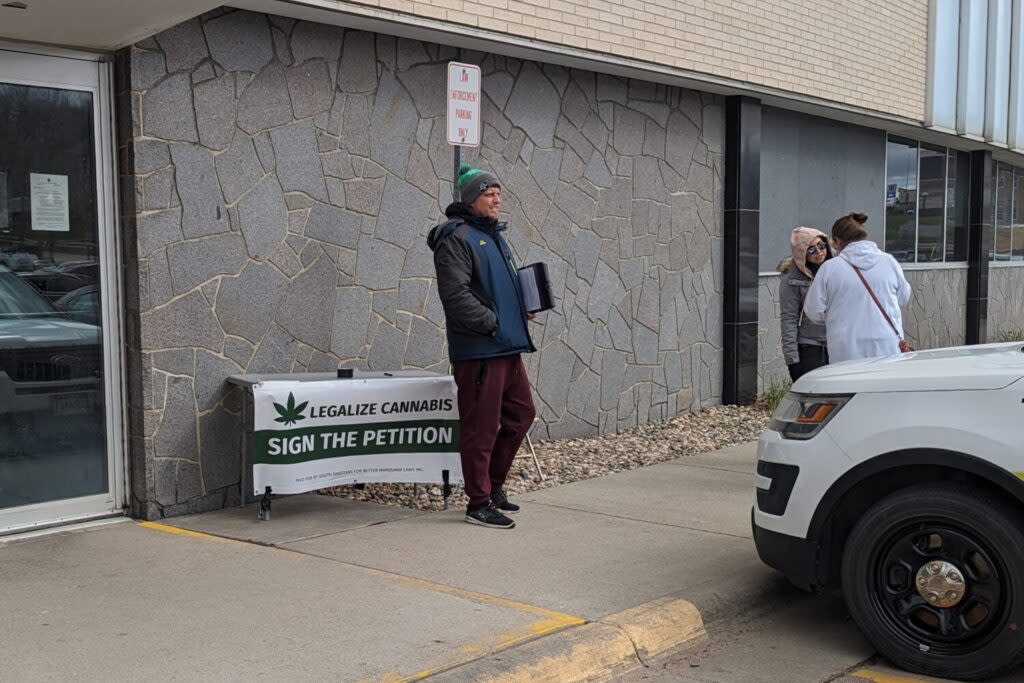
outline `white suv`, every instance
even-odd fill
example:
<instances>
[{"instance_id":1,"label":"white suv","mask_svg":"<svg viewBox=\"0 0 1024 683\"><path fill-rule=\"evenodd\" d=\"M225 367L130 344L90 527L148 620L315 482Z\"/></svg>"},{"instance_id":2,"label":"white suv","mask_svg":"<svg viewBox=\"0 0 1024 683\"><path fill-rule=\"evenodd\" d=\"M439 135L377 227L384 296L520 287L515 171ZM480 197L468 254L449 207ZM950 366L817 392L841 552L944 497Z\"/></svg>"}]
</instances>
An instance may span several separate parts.
<instances>
[{"instance_id":1,"label":"white suv","mask_svg":"<svg viewBox=\"0 0 1024 683\"><path fill-rule=\"evenodd\" d=\"M827 366L801 377L780 404L759 443L753 530L758 553L765 563L785 573L793 584L812 591L840 585L850 613L877 650L896 664L920 673L970 680L984 679L1024 662L1024 345L1020 342L940 349Z\"/></svg>"}]
</instances>

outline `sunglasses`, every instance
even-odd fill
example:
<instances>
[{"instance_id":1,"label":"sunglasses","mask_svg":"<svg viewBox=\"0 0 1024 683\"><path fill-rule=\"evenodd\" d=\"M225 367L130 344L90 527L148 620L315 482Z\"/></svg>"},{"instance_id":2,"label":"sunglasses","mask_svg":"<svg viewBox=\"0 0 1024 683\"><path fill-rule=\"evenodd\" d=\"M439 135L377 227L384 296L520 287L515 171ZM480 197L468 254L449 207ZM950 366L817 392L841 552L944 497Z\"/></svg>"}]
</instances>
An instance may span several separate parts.
<instances>
[{"instance_id":1,"label":"sunglasses","mask_svg":"<svg viewBox=\"0 0 1024 683\"><path fill-rule=\"evenodd\" d=\"M818 243L807 248L806 252L808 255L812 255L818 251L827 252L827 246L822 243Z\"/></svg>"}]
</instances>

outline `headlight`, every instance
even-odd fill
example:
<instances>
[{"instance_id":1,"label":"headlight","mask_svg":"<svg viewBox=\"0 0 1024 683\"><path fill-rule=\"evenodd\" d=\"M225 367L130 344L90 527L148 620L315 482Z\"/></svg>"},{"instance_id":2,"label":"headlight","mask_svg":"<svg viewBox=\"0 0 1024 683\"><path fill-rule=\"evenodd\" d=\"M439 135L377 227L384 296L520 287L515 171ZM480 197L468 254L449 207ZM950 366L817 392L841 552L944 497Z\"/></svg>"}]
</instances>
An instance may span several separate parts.
<instances>
[{"instance_id":1,"label":"headlight","mask_svg":"<svg viewBox=\"0 0 1024 683\"><path fill-rule=\"evenodd\" d=\"M802 440L810 439L818 433L852 397L852 395L813 395L797 394L791 392L784 397L773 414L769 428L780 433L784 438Z\"/></svg>"}]
</instances>

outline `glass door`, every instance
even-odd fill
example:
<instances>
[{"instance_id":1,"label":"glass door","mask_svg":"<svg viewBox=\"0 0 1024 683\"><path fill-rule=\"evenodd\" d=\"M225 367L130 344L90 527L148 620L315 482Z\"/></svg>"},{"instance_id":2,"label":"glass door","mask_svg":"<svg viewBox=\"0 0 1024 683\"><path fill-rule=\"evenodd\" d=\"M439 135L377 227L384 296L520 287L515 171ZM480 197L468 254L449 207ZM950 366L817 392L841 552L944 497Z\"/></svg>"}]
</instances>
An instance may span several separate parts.
<instances>
[{"instance_id":1,"label":"glass door","mask_svg":"<svg viewBox=\"0 0 1024 683\"><path fill-rule=\"evenodd\" d=\"M115 274L116 255L112 216L108 66L96 59L34 54L0 48L0 533L108 514L122 508L118 373L119 322Z\"/></svg>"}]
</instances>

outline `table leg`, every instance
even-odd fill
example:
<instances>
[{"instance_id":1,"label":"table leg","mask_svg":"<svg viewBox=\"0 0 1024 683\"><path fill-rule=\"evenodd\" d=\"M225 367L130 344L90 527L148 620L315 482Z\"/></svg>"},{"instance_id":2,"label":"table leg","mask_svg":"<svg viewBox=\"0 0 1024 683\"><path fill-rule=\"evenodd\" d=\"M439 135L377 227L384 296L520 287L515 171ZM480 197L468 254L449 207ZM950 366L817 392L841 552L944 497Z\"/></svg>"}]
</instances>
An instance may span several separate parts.
<instances>
[{"instance_id":1,"label":"table leg","mask_svg":"<svg viewBox=\"0 0 1024 683\"><path fill-rule=\"evenodd\" d=\"M239 486L240 488L240 507L246 506L246 493L245 489L246 477L246 456L248 448L248 426L249 422L248 415L250 401L248 388L241 387L242 395L242 405L240 423L240 447L241 451L240 456L241 469Z\"/></svg>"}]
</instances>

